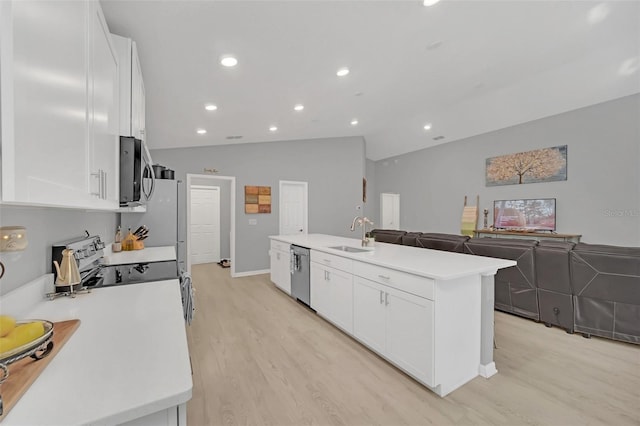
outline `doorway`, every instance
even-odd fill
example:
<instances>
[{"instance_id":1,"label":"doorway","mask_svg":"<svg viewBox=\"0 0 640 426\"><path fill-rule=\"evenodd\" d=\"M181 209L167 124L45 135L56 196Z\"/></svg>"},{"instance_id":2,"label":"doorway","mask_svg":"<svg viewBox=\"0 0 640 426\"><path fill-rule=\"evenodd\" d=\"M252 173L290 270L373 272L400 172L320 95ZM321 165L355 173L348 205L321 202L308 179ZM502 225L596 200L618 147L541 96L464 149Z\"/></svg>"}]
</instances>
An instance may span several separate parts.
<instances>
[{"instance_id":1,"label":"doorway","mask_svg":"<svg viewBox=\"0 0 640 426\"><path fill-rule=\"evenodd\" d=\"M191 218L189 232L189 236L191 240L191 264L213 263L220 261L220 186L209 186L193 185L190 187L191 213Z\"/></svg>"},{"instance_id":2,"label":"doorway","mask_svg":"<svg viewBox=\"0 0 640 426\"><path fill-rule=\"evenodd\" d=\"M381 229L400 230L400 218L399 214L400 202L399 203L400 194L388 193L381 193L381 197L380 199L381 205L380 209L381 215Z\"/></svg>"},{"instance_id":3,"label":"doorway","mask_svg":"<svg viewBox=\"0 0 640 426\"><path fill-rule=\"evenodd\" d=\"M216 262L223 259L229 258L231 278L236 276L235 259L235 238L236 230L235 222L236 178L232 176L226 176L187 174L187 198L186 202L187 210L187 234L186 249L187 270L191 273L192 264L200 263L203 257L205 262ZM202 198L211 197L215 198L217 193L219 209L217 220L214 213L212 228L196 234L204 235L208 232L214 234L209 234L211 242L208 237L191 235L195 225L199 225L199 216L206 216L205 212L198 213L198 210L205 210ZM213 253L208 253L206 258L197 254L206 251L201 248L207 245L213 246ZM217 238L218 242L216 255L214 242ZM214 233L217 224L217 237ZM210 203L215 206L215 200ZM206 200L204 205L208 205Z\"/></svg>"},{"instance_id":4,"label":"doorway","mask_svg":"<svg viewBox=\"0 0 640 426\"><path fill-rule=\"evenodd\" d=\"M307 234L308 230L308 183L295 181L279 181L279 235Z\"/></svg>"}]
</instances>

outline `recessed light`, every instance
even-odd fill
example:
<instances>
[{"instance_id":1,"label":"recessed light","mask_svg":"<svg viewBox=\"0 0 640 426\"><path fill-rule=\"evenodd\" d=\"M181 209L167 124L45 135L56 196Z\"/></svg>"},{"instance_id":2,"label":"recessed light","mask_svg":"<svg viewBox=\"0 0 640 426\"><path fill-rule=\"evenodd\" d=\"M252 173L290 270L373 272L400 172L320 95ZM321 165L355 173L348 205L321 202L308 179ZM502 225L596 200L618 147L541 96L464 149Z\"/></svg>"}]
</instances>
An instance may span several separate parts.
<instances>
[{"instance_id":1,"label":"recessed light","mask_svg":"<svg viewBox=\"0 0 640 426\"><path fill-rule=\"evenodd\" d=\"M205 134L208 132L204 129L198 129L197 132L199 134Z\"/></svg>"},{"instance_id":2,"label":"recessed light","mask_svg":"<svg viewBox=\"0 0 640 426\"><path fill-rule=\"evenodd\" d=\"M237 65L238 61L235 57L228 55L224 55L226 56L222 56L220 62L223 66L228 67L233 67Z\"/></svg>"},{"instance_id":3,"label":"recessed light","mask_svg":"<svg viewBox=\"0 0 640 426\"><path fill-rule=\"evenodd\" d=\"M278 130L278 127L276 126L270 126L269 129L271 132L274 132Z\"/></svg>"},{"instance_id":4,"label":"recessed light","mask_svg":"<svg viewBox=\"0 0 640 426\"><path fill-rule=\"evenodd\" d=\"M601 22L605 20L608 16L610 12L610 6L604 3L600 3L589 10L587 18L588 22L592 24L596 24Z\"/></svg>"},{"instance_id":5,"label":"recessed light","mask_svg":"<svg viewBox=\"0 0 640 426\"><path fill-rule=\"evenodd\" d=\"M358 120L357 119L353 119L350 123L352 126L356 126L358 124Z\"/></svg>"},{"instance_id":6,"label":"recessed light","mask_svg":"<svg viewBox=\"0 0 640 426\"><path fill-rule=\"evenodd\" d=\"M436 4L441 0L424 0L423 3L423 5L428 7Z\"/></svg>"},{"instance_id":7,"label":"recessed light","mask_svg":"<svg viewBox=\"0 0 640 426\"><path fill-rule=\"evenodd\" d=\"M298 104L294 106L294 110L297 111L301 111L305 108L304 107L302 104Z\"/></svg>"},{"instance_id":8,"label":"recessed light","mask_svg":"<svg viewBox=\"0 0 640 426\"><path fill-rule=\"evenodd\" d=\"M218 107L216 105L212 104L207 104L205 107L206 110L211 111L217 110Z\"/></svg>"},{"instance_id":9,"label":"recessed light","mask_svg":"<svg viewBox=\"0 0 640 426\"><path fill-rule=\"evenodd\" d=\"M350 71L349 70L348 68L342 68L337 71L336 75L342 77L348 75Z\"/></svg>"},{"instance_id":10,"label":"recessed light","mask_svg":"<svg viewBox=\"0 0 640 426\"><path fill-rule=\"evenodd\" d=\"M432 126L432 124L430 123L426 123L428 124L425 124L423 128L425 129L423 130L431 130Z\"/></svg>"}]
</instances>

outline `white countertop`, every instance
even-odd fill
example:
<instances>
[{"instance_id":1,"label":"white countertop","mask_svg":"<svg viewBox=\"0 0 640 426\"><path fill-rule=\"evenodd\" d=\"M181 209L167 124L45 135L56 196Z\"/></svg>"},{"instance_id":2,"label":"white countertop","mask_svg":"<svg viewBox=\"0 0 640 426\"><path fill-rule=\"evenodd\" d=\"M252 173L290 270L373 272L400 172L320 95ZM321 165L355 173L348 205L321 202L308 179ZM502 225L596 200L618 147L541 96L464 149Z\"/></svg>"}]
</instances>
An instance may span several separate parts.
<instances>
[{"instance_id":1,"label":"white countertop","mask_svg":"<svg viewBox=\"0 0 640 426\"><path fill-rule=\"evenodd\" d=\"M38 301L22 315L21 319L36 318L58 321L77 318L81 320L80 326L3 421L1 425L37 425L118 424L185 403L192 396L192 377L178 280L171 280L96 289L88 294L80 294L75 299L65 298ZM39 288L24 291L34 293Z\"/></svg>"},{"instance_id":2,"label":"white countertop","mask_svg":"<svg viewBox=\"0 0 640 426\"><path fill-rule=\"evenodd\" d=\"M147 247L141 250L126 251L116 252L118 253L111 252L110 245L105 248L104 252L103 263L106 265L116 265L137 263L144 262L155 262L176 260L176 251L174 246L152 247Z\"/></svg>"},{"instance_id":3,"label":"white countertop","mask_svg":"<svg viewBox=\"0 0 640 426\"><path fill-rule=\"evenodd\" d=\"M333 246L348 246L360 248L361 243L359 239L354 239L321 234L304 234L302 235L286 235L270 236L271 239L297 245L347 258L439 280L447 280L459 278L473 274L492 275L499 269L517 265L517 262L510 260L478 256L385 243L375 242L372 250L366 252L352 253L329 248Z\"/></svg>"}]
</instances>

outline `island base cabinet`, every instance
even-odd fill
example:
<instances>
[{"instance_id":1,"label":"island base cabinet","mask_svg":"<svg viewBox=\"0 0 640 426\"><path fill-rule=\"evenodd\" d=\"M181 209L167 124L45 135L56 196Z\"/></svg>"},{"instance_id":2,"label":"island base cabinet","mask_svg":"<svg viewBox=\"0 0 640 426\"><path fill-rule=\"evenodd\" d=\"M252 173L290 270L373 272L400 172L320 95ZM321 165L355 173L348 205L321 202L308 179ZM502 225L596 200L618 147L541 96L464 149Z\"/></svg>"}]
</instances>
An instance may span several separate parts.
<instances>
[{"instance_id":1,"label":"island base cabinet","mask_svg":"<svg viewBox=\"0 0 640 426\"><path fill-rule=\"evenodd\" d=\"M279 243L272 242L270 253L270 279L275 285L289 295L291 294L291 256L287 245L287 247Z\"/></svg>"},{"instance_id":2,"label":"island base cabinet","mask_svg":"<svg viewBox=\"0 0 640 426\"><path fill-rule=\"evenodd\" d=\"M434 305L433 301L388 288L386 295L386 351L387 357L401 368L430 386L434 385Z\"/></svg>"},{"instance_id":3,"label":"island base cabinet","mask_svg":"<svg viewBox=\"0 0 640 426\"><path fill-rule=\"evenodd\" d=\"M311 306L316 312L337 326L350 334L353 333L353 276L349 273L313 262L311 262L311 281L310 285L311 299L310 297Z\"/></svg>"},{"instance_id":4,"label":"island base cabinet","mask_svg":"<svg viewBox=\"0 0 640 426\"><path fill-rule=\"evenodd\" d=\"M397 290L360 277L355 277L354 288L354 336L403 370L429 386L434 387L434 301Z\"/></svg>"},{"instance_id":5,"label":"island base cabinet","mask_svg":"<svg viewBox=\"0 0 640 426\"><path fill-rule=\"evenodd\" d=\"M121 424L121 426L187 426L186 415L186 410L187 412L186 404L181 404L181 405L162 410L134 420Z\"/></svg>"},{"instance_id":6,"label":"island base cabinet","mask_svg":"<svg viewBox=\"0 0 640 426\"><path fill-rule=\"evenodd\" d=\"M385 304L384 306L385 293L381 286L363 278L355 277L354 282L354 336L363 343L378 353L384 354L386 329L385 322Z\"/></svg>"}]
</instances>

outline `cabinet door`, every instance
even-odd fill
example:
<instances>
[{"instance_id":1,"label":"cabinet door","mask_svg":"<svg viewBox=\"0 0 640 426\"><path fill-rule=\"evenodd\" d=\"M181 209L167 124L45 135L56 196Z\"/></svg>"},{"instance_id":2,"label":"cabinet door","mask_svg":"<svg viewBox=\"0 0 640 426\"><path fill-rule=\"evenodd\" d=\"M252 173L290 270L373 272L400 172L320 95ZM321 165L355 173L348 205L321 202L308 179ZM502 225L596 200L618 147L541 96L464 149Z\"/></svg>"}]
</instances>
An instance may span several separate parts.
<instances>
[{"instance_id":1,"label":"cabinet door","mask_svg":"<svg viewBox=\"0 0 640 426\"><path fill-rule=\"evenodd\" d=\"M386 356L401 368L423 381L430 386L434 386L434 361L433 357L434 323L434 302L423 298L389 288L385 293L386 317Z\"/></svg>"},{"instance_id":2,"label":"cabinet door","mask_svg":"<svg viewBox=\"0 0 640 426\"><path fill-rule=\"evenodd\" d=\"M384 293L382 286L360 277L354 277L353 290L353 335L358 339L375 351L384 354L385 344L385 316Z\"/></svg>"},{"instance_id":3,"label":"cabinet door","mask_svg":"<svg viewBox=\"0 0 640 426\"><path fill-rule=\"evenodd\" d=\"M117 209L119 205L119 181L118 177L119 169L117 165L119 120L118 107L118 76L119 72L117 54L110 39L110 34L98 3L91 3L92 7L90 25L91 32L90 37L92 47L91 52L91 67L90 90L91 95L90 110L90 186L92 195L96 198L99 207Z\"/></svg>"},{"instance_id":4,"label":"cabinet door","mask_svg":"<svg viewBox=\"0 0 640 426\"><path fill-rule=\"evenodd\" d=\"M145 118L145 92L141 68L138 55L137 47L135 42L132 43L131 74L131 132L134 137L146 141Z\"/></svg>"},{"instance_id":5,"label":"cabinet door","mask_svg":"<svg viewBox=\"0 0 640 426\"><path fill-rule=\"evenodd\" d=\"M276 286L280 287L278 283L281 281L279 275L281 272L280 263L278 257L281 253L273 248L270 252L270 279Z\"/></svg>"},{"instance_id":6,"label":"cabinet door","mask_svg":"<svg viewBox=\"0 0 640 426\"><path fill-rule=\"evenodd\" d=\"M353 334L353 275L333 268L327 268L327 280L329 284L329 320L350 334Z\"/></svg>"},{"instance_id":7,"label":"cabinet door","mask_svg":"<svg viewBox=\"0 0 640 426\"><path fill-rule=\"evenodd\" d=\"M327 269L323 266L314 262L311 262L310 287L310 305L317 313L327 318L330 316L329 308L330 292L329 282L327 278Z\"/></svg>"},{"instance_id":8,"label":"cabinet door","mask_svg":"<svg viewBox=\"0 0 640 426\"><path fill-rule=\"evenodd\" d=\"M278 281L277 285L284 291L288 294L291 294L291 285L290 262L290 254L287 250L286 252L278 250L276 255L278 264Z\"/></svg>"},{"instance_id":9,"label":"cabinet door","mask_svg":"<svg viewBox=\"0 0 640 426\"><path fill-rule=\"evenodd\" d=\"M88 122L87 117L87 37L86 20L88 3L76 1L16 1L2 3L3 24L2 32L2 172L3 200L66 206L88 206L91 202L88 188L87 143Z\"/></svg>"}]
</instances>

